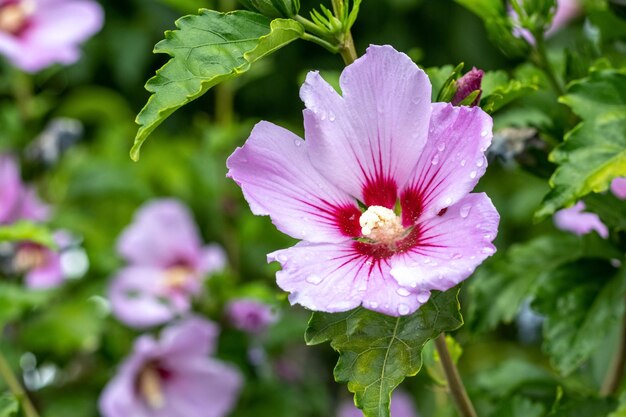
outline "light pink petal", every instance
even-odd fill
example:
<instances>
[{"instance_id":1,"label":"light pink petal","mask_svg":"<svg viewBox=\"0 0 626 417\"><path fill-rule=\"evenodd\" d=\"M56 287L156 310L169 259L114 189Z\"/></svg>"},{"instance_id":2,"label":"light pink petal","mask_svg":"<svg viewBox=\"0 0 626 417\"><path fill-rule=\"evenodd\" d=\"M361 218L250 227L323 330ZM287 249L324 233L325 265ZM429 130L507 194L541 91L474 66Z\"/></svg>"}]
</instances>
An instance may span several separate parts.
<instances>
[{"instance_id":1,"label":"light pink petal","mask_svg":"<svg viewBox=\"0 0 626 417\"><path fill-rule=\"evenodd\" d=\"M200 317L194 316L190 316L174 324L167 327L161 334L160 343L161 347L160 351L163 356L177 356L195 355L200 357L212 354L215 349L219 333L219 329L216 324Z\"/></svg>"},{"instance_id":2,"label":"light pink petal","mask_svg":"<svg viewBox=\"0 0 626 417\"><path fill-rule=\"evenodd\" d=\"M431 86L426 74L413 63L409 57L388 46L370 46L364 56L358 59L344 70L340 80L343 97L339 96L315 71L309 74L300 94L307 108L304 112L306 143L314 166L334 184L369 205L388 205L395 196L396 187L401 187L409 177L415 163L415 155L419 154L426 140L430 110Z\"/></svg>"},{"instance_id":3,"label":"light pink petal","mask_svg":"<svg viewBox=\"0 0 626 417\"><path fill-rule=\"evenodd\" d=\"M235 368L224 363L216 360L199 356L186 356L188 357L166 358L165 364L169 360L176 374L165 386L165 392L166 398L165 407L153 416L160 417L184 416L189 417L226 417L235 405L243 382L241 375Z\"/></svg>"},{"instance_id":4,"label":"light pink petal","mask_svg":"<svg viewBox=\"0 0 626 417\"><path fill-rule=\"evenodd\" d=\"M550 27L546 32L546 36L550 36L567 25L570 21L574 19L582 13L582 7L579 0L557 0L557 9Z\"/></svg>"},{"instance_id":5,"label":"light pink petal","mask_svg":"<svg viewBox=\"0 0 626 417\"><path fill-rule=\"evenodd\" d=\"M227 260L227 256L222 247L216 244L215 244L205 246L202 250L201 256L198 267L198 271L204 274L209 274L221 271L225 268Z\"/></svg>"},{"instance_id":6,"label":"light pink petal","mask_svg":"<svg viewBox=\"0 0 626 417\"><path fill-rule=\"evenodd\" d=\"M36 9L31 21L31 26L27 34L28 41L52 48L78 45L100 30L104 21L103 9L97 2L88 0L59 0L42 2Z\"/></svg>"},{"instance_id":7,"label":"light pink petal","mask_svg":"<svg viewBox=\"0 0 626 417\"><path fill-rule=\"evenodd\" d=\"M64 281L64 275L60 259L60 254L48 249L43 249L46 251L45 256L45 263L42 265L29 271L25 276L25 283L28 288L35 289L46 289L59 286Z\"/></svg>"},{"instance_id":8,"label":"light pink petal","mask_svg":"<svg viewBox=\"0 0 626 417\"><path fill-rule=\"evenodd\" d=\"M348 238L336 221L344 213L349 216L361 215L356 206L345 193L339 190L323 177L311 164L302 139L285 129L267 122L260 122L254 128L244 146L236 150L227 161L229 171L228 176L240 185L253 213L259 215L268 215L279 230L293 237L315 242L338 242Z\"/></svg>"},{"instance_id":9,"label":"light pink petal","mask_svg":"<svg viewBox=\"0 0 626 417\"><path fill-rule=\"evenodd\" d=\"M130 326L139 328L162 324L174 318L176 314L185 312L189 307L189 303L185 305L173 305L169 299L165 298L162 286L159 281L163 279L164 271L153 267L141 267L133 266L121 269L113 280L109 289L109 297L113 314L121 321Z\"/></svg>"},{"instance_id":10,"label":"light pink petal","mask_svg":"<svg viewBox=\"0 0 626 417\"><path fill-rule=\"evenodd\" d=\"M595 231L602 237L606 239L609 234L607 226L601 221L596 213L583 212L585 209L585 205L582 201L578 201L574 206L557 211L554 215L553 219L557 228L579 235L587 234Z\"/></svg>"},{"instance_id":11,"label":"light pink petal","mask_svg":"<svg viewBox=\"0 0 626 417\"><path fill-rule=\"evenodd\" d=\"M37 194L36 190L32 187L25 187L23 190L18 211L18 217L21 219L25 219L35 221L45 221L49 220L50 214L50 207L41 201Z\"/></svg>"},{"instance_id":12,"label":"light pink petal","mask_svg":"<svg viewBox=\"0 0 626 417\"><path fill-rule=\"evenodd\" d=\"M289 299L292 304L299 304L313 311L336 312L347 311L361 305L368 309L393 316L408 314L413 312L423 303L406 288L401 288L389 273L389 265L385 262L370 262L355 251L352 241L336 244L313 244L306 242L301 242L291 248L277 251L268 255L268 261L278 261L282 266L282 270L276 273L277 283L282 289L291 293Z\"/></svg>"},{"instance_id":13,"label":"light pink petal","mask_svg":"<svg viewBox=\"0 0 626 417\"><path fill-rule=\"evenodd\" d=\"M136 265L157 266L165 268L178 265L197 268L201 255L201 243L198 231L191 214L185 206L176 200L170 199L159 199L150 202L142 206L136 213L132 224L124 230L118 242L118 252L129 262Z\"/></svg>"},{"instance_id":14,"label":"light pink petal","mask_svg":"<svg viewBox=\"0 0 626 417\"><path fill-rule=\"evenodd\" d=\"M0 223L9 222L13 220L15 210L16 210L22 190L22 185L19 168L17 164L13 158L7 155L0 155Z\"/></svg>"},{"instance_id":15,"label":"light pink petal","mask_svg":"<svg viewBox=\"0 0 626 417\"><path fill-rule=\"evenodd\" d=\"M444 291L456 285L471 275L476 267L496 251L491 242L496 238L499 221L499 215L488 197L483 193L470 194L454 205L448 208L442 215L433 217L424 221L418 226L421 234L420 243L412 251L393 257L391 273L399 284L413 289L419 294L435 290Z\"/></svg>"},{"instance_id":16,"label":"light pink petal","mask_svg":"<svg viewBox=\"0 0 626 417\"><path fill-rule=\"evenodd\" d=\"M618 198L623 200L626 199L626 177L622 177L624 178L615 178L612 182L610 187L613 194Z\"/></svg>"},{"instance_id":17,"label":"light pink petal","mask_svg":"<svg viewBox=\"0 0 626 417\"><path fill-rule=\"evenodd\" d=\"M401 193L401 201L409 196L418 196L417 201L407 202L417 214L413 217L429 218L436 215L443 209L456 203L472 190L486 170L487 162L484 152L491 143L492 135L492 118L478 107L456 107L446 103L434 103L428 140L411 179Z\"/></svg>"}]
</instances>

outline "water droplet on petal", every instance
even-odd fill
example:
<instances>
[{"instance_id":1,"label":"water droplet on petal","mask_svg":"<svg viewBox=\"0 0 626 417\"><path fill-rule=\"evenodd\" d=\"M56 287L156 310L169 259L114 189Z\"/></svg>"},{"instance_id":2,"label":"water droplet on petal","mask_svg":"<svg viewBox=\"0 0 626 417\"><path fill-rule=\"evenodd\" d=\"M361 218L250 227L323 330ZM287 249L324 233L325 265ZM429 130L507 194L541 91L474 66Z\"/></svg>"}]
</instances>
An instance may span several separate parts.
<instances>
[{"instance_id":1,"label":"water droplet on petal","mask_svg":"<svg viewBox=\"0 0 626 417\"><path fill-rule=\"evenodd\" d=\"M286 262L287 261L287 257L284 255L282 254L277 256L277 260L282 263Z\"/></svg>"},{"instance_id":2,"label":"water droplet on petal","mask_svg":"<svg viewBox=\"0 0 626 417\"><path fill-rule=\"evenodd\" d=\"M320 275L312 274L306 277L306 281L311 284L316 285L320 284L323 280L323 279Z\"/></svg>"},{"instance_id":3,"label":"water droplet on petal","mask_svg":"<svg viewBox=\"0 0 626 417\"><path fill-rule=\"evenodd\" d=\"M487 130L483 130L480 135L482 136L480 137L486 137L488 135L488 131Z\"/></svg>"},{"instance_id":4,"label":"water droplet on petal","mask_svg":"<svg viewBox=\"0 0 626 417\"><path fill-rule=\"evenodd\" d=\"M446 207L452 204L452 199L453 198L449 197L445 199L444 204Z\"/></svg>"},{"instance_id":5,"label":"water droplet on petal","mask_svg":"<svg viewBox=\"0 0 626 417\"><path fill-rule=\"evenodd\" d=\"M453 255L452 253L451 259L459 259L463 258L463 255L460 253L454 253ZM442 279L442 276L441 277Z\"/></svg>"},{"instance_id":6,"label":"water droplet on petal","mask_svg":"<svg viewBox=\"0 0 626 417\"><path fill-rule=\"evenodd\" d=\"M401 287L396 290L397 294L401 296L406 297L410 295L410 292L405 288L403 288Z\"/></svg>"},{"instance_id":7,"label":"water droplet on petal","mask_svg":"<svg viewBox=\"0 0 626 417\"><path fill-rule=\"evenodd\" d=\"M469 175L471 179L472 179L476 178L477 174L478 173L474 170L472 171L471 171Z\"/></svg>"},{"instance_id":8,"label":"water droplet on petal","mask_svg":"<svg viewBox=\"0 0 626 417\"><path fill-rule=\"evenodd\" d=\"M370 305L369 306L374 309L378 308L378 303L376 302L372 302L368 304Z\"/></svg>"},{"instance_id":9,"label":"water droplet on petal","mask_svg":"<svg viewBox=\"0 0 626 417\"><path fill-rule=\"evenodd\" d=\"M402 303L400 304L399 304L397 309L399 315L406 315L409 313L410 309L408 305Z\"/></svg>"},{"instance_id":10,"label":"water droplet on petal","mask_svg":"<svg viewBox=\"0 0 626 417\"><path fill-rule=\"evenodd\" d=\"M295 146L299 147L300 146L302 145L302 141L299 139L295 139L294 142Z\"/></svg>"},{"instance_id":11,"label":"water droplet on petal","mask_svg":"<svg viewBox=\"0 0 626 417\"><path fill-rule=\"evenodd\" d=\"M459 213L462 218L467 218L469 214L471 209L471 205L469 204L464 204L460 209Z\"/></svg>"},{"instance_id":12,"label":"water droplet on petal","mask_svg":"<svg viewBox=\"0 0 626 417\"><path fill-rule=\"evenodd\" d=\"M322 121L326 119L326 113L324 112L322 112L319 117L320 117L320 121L321 119Z\"/></svg>"},{"instance_id":13,"label":"water droplet on petal","mask_svg":"<svg viewBox=\"0 0 626 417\"><path fill-rule=\"evenodd\" d=\"M463 168L466 164L466 160L464 158L460 163Z\"/></svg>"},{"instance_id":14,"label":"water droplet on petal","mask_svg":"<svg viewBox=\"0 0 626 417\"><path fill-rule=\"evenodd\" d=\"M438 151L442 152L443 151L445 150L446 144L444 142L440 142L437 146Z\"/></svg>"},{"instance_id":15,"label":"water droplet on petal","mask_svg":"<svg viewBox=\"0 0 626 417\"><path fill-rule=\"evenodd\" d=\"M437 165L439 161L439 155L437 154L432 158L431 163L433 165Z\"/></svg>"},{"instance_id":16,"label":"water droplet on petal","mask_svg":"<svg viewBox=\"0 0 626 417\"><path fill-rule=\"evenodd\" d=\"M417 298L418 302L423 303L427 302L430 297L430 293L428 292L423 292L418 294L417 293Z\"/></svg>"},{"instance_id":17,"label":"water droplet on petal","mask_svg":"<svg viewBox=\"0 0 626 417\"><path fill-rule=\"evenodd\" d=\"M333 122L334 120L335 122L336 117L334 113L332 112L330 112L328 118L329 116L329 121Z\"/></svg>"},{"instance_id":18,"label":"water droplet on petal","mask_svg":"<svg viewBox=\"0 0 626 417\"><path fill-rule=\"evenodd\" d=\"M481 157L477 159L476 164L477 167L482 167L484 164L484 159L485 158Z\"/></svg>"},{"instance_id":19,"label":"water droplet on petal","mask_svg":"<svg viewBox=\"0 0 626 417\"><path fill-rule=\"evenodd\" d=\"M489 255L493 254L496 251L492 248L490 247L486 247L482 249L482 253Z\"/></svg>"},{"instance_id":20,"label":"water droplet on petal","mask_svg":"<svg viewBox=\"0 0 626 417\"><path fill-rule=\"evenodd\" d=\"M489 241L493 239L492 235L490 234L484 234L483 237L484 239L489 240Z\"/></svg>"}]
</instances>

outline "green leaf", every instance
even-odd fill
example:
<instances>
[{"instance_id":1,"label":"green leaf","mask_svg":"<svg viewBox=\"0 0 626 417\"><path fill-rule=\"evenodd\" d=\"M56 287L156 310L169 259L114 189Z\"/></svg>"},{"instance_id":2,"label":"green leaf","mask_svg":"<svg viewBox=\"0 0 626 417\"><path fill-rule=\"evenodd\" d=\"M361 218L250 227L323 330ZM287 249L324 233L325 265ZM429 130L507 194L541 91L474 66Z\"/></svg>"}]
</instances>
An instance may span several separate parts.
<instances>
[{"instance_id":1,"label":"green leaf","mask_svg":"<svg viewBox=\"0 0 626 417\"><path fill-rule=\"evenodd\" d=\"M501 322L510 323L516 316L523 301L534 294L538 280L563 265L574 261L584 256L608 259L622 256L619 251L595 234L586 235L582 238L568 233L560 233L552 235L546 235L524 243L514 245L507 251L505 256L498 259L489 266L484 266L478 269L470 283L469 289L473 301L470 306L469 319L471 326L479 331L491 330Z\"/></svg>"},{"instance_id":2,"label":"green leaf","mask_svg":"<svg viewBox=\"0 0 626 417\"><path fill-rule=\"evenodd\" d=\"M29 290L19 285L9 283L0 281L0 330L7 323L17 319L24 313L29 310L44 304L48 299L50 293L46 292Z\"/></svg>"},{"instance_id":3,"label":"green leaf","mask_svg":"<svg viewBox=\"0 0 626 417\"><path fill-rule=\"evenodd\" d=\"M12 395L7 393L0 396L0 417L11 417L16 416L19 410L19 403L17 399Z\"/></svg>"},{"instance_id":4,"label":"green leaf","mask_svg":"<svg viewBox=\"0 0 626 417\"><path fill-rule=\"evenodd\" d=\"M507 400L500 405L495 412L491 414L494 417L499 417L503 416L512 417L543 417L546 413L546 409L544 405L540 403L534 402L530 399L519 396L516 396L511 399Z\"/></svg>"},{"instance_id":5,"label":"green leaf","mask_svg":"<svg viewBox=\"0 0 626 417\"><path fill-rule=\"evenodd\" d=\"M626 74L610 70L594 72L587 78L572 84L568 90L568 94L561 98L561 102L569 106L583 121L567 134L564 142L550 154L550 160L559 165L550 180L552 190L545 198L542 206L535 215L537 219L545 218L561 207L573 204L579 199L592 192L601 192L606 190L614 178L626 175Z\"/></svg>"},{"instance_id":6,"label":"green leaf","mask_svg":"<svg viewBox=\"0 0 626 417\"><path fill-rule=\"evenodd\" d=\"M436 348L434 340L430 340L424 345L422 356L423 363L429 376L438 384L444 386L448 385L444 369L443 368L439 354ZM452 359L455 364L457 363L463 351L462 347L456 341L452 336L446 334L446 343Z\"/></svg>"},{"instance_id":7,"label":"green leaf","mask_svg":"<svg viewBox=\"0 0 626 417\"><path fill-rule=\"evenodd\" d=\"M335 381L348 384L348 389L355 394L355 404L362 409L366 417L389 417L389 410L391 393L406 377L416 375L422 366L421 354L424 344L444 331L451 331L461 326L463 322L459 310L458 289L453 289L443 293L433 292L431 300L410 316L391 317L360 308L348 312L336 314L322 313L313 313L305 337L307 344L312 345L330 341L332 348L339 353L339 359L334 371Z\"/></svg>"},{"instance_id":8,"label":"green leaf","mask_svg":"<svg viewBox=\"0 0 626 417\"><path fill-rule=\"evenodd\" d=\"M246 8L260 13L271 18L281 18L279 17L289 18L298 14L300 7L300 0L239 0Z\"/></svg>"},{"instance_id":9,"label":"green leaf","mask_svg":"<svg viewBox=\"0 0 626 417\"><path fill-rule=\"evenodd\" d=\"M19 221L7 226L0 226L0 242L12 242L27 241L37 243L54 249L56 246L52 235L49 229L42 225L33 223L26 221Z\"/></svg>"},{"instance_id":10,"label":"green leaf","mask_svg":"<svg viewBox=\"0 0 626 417\"><path fill-rule=\"evenodd\" d=\"M618 271L608 262L584 261L567 265L544 277L532 305L533 309L546 316L544 324L544 350L551 358L555 366L562 374L567 375L575 370L588 359L619 325L624 309L624 296L626 292L626 267Z\"/></svg>"},{"instance_id":11,"label":"green leaf","mask_svg":"<svg viewBox=\"0 0 626 417\"><path fill-rule=\"evenodd\" d=\"M529 81L525 80L521 80L509 79L508 75L503 71L497 71L493 72L487 72L484 77L482 82L483 94L481 101L481 108L489 113L493 113L500 109L504 106L517 99L525 96L537 90L538 88L538 79Z\"/></svg>"},{"instance_id":12,"label":"green leaf","mask_svg":"<svg viewBox=\"0 0 626 417\"><path fill-rule=\"evenodd\" d=\"M177 30L165 32L166 39L155 45L154 53L168 53L172 58L146 83L146 89L153 93L144 107L138 115L136 121L140 126L130 155L134 160L138 159L141 146L152 131L178 108L201 96L216 84L239 76L248 71L252 64L260 59L299 38L304 32L302 25L290 19L276 19L272 21L260 14L246 11L238 11L223 13L202 9L199 15L184 16L176 22Z\"/></svg>"},{"instance_id":13,"label":"green leaf","mask_svg":"<svg viewBox=\"0 0 626 417\"><path fill-rule=\"evenodd\" d=\"M589 194L584 200L586 206L586 210L590 212L596 213L605 224L612 229L620 231L626 231L626 204L611 193L606 193L604 194Z\"/></svg>"},{"instance_id":14,"label":"green leaf","mask_svg":"<svg viewBox=\"0 0 626 417\"><path fill-rule=\"evenodd\" d=\"M456 80L460 77L462 70L464 66L464 63L460 63L453 69L451 74L448 77L439 91L437 95L436 102L450 102L453 98L456 92L457 88Z\"/></svg>"}]
</instances>

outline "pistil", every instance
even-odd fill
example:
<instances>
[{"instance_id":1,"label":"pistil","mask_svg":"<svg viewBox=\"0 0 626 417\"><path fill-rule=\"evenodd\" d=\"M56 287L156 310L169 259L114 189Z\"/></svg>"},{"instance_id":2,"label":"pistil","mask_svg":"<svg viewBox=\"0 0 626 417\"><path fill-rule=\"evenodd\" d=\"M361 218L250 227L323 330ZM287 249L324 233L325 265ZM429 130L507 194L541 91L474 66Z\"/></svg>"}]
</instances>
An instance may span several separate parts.
<instances>
[{"instance_id":1,"label":"pistil","mask_svg":"<svg viewBox=\"0 0 626 417\"><path fill-rule=\"evenodd\" d=\"M382 206L370 206L361 216L359 220L362 235L378 243L383 243L388 244L393 242L404 236L405 230L402 225L400 217L397 216L393 210Z\"/></svg>"}]
</instances>

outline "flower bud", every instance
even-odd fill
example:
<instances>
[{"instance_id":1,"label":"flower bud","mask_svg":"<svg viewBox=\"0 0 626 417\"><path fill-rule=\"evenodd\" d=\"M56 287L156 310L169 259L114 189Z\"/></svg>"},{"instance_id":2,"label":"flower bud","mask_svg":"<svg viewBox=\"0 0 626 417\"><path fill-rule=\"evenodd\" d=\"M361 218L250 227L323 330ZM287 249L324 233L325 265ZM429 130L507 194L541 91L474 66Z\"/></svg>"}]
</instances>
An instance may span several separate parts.
<instances>
[{"instance_id":1,"label":"flower bud","mask_svg":"<svg viewBox=\"0 0 626 417\"><path fill-rule=\"evenodd\" d=\"M479 104L482 92L481 84L484 72L474 67L467 73L456 81L456 92L450 103L454 105L467 105L471 107L476 106Z\"/></svg>"}]
</instances>

